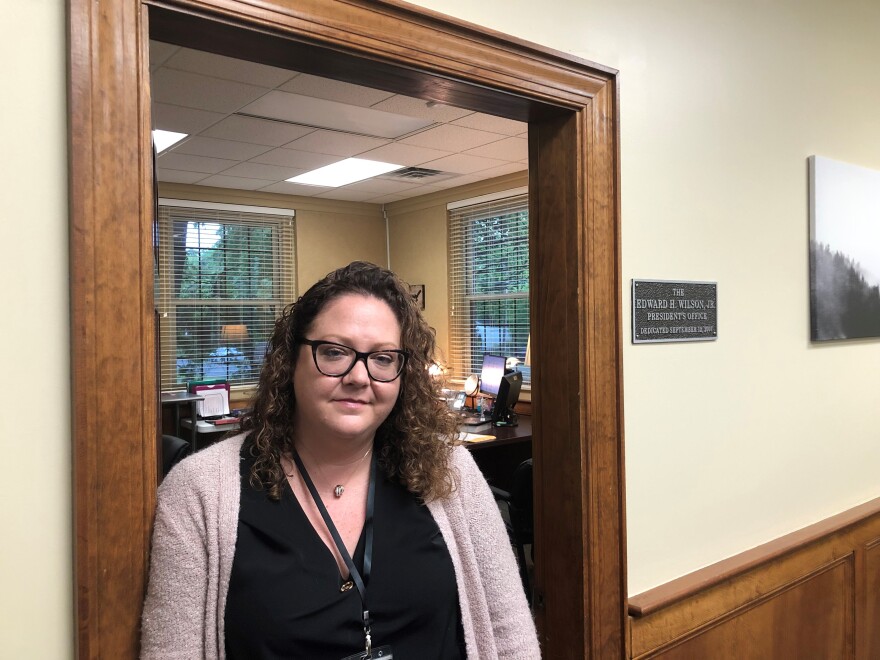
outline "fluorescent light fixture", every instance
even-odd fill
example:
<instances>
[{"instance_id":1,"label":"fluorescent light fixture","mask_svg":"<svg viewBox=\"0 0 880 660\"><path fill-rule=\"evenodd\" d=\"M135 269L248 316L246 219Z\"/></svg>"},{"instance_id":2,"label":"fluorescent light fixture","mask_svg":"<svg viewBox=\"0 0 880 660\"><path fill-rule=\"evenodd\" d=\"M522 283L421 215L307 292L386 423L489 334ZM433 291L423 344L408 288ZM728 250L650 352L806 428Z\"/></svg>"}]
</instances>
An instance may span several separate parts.
<instances>
[{"instance_id":1,"label":"fluorescent light fixture","mask_svg":"<svg viewBox=\"0 0 880 660\"><path fill-rule=\"evenodd\" d=\"M402 165L393 164L377 161L355 158L349 158L288 179L287 182L326 187L337 187L367 179L402 168Z\"/></svg>"},{"instance_id":2,"label":"fluorescent light fixture","mask_svg":"<svg viewBox=\"0 0 880 660\"><path fill-rule=\"evenodd\" d=\"M188 136L188 134L156 129L155 128L152 132L154 143L156 148L157 154L161 153Z\"/></svg>"}]
</instances>

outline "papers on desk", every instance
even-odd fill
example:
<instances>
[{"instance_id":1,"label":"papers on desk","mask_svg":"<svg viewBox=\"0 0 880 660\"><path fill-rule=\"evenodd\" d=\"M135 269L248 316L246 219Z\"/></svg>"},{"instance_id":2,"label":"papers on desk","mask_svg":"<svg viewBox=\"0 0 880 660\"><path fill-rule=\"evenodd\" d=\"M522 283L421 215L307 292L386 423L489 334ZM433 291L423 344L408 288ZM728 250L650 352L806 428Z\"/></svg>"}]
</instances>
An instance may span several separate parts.
<instances>
[{"instance_id":1,"label":"papers on desk","mask_svg":"<svg viewBox=\"0 0 880 660\"><path fill-rule=\"evenodd\" d=\"M459 439L465 443L470 444L494 440L496 436L490 435L481 434L473 433L469 433L465 432L459 434Z\"/></svg>"},{"instance_id":2,"label":"papers on desk","mask_svg":"<svg viewBox=\"0 0 880 660\"><path fill-rule=\"evenodd\" d=\"M229 387L226 383L215 385L200 385L193 388L193 392L204 397L202 401L198 402L198 415L201 417L214 417L228 415L230 411L229 402Z\"/></svg>"}]
</instances>

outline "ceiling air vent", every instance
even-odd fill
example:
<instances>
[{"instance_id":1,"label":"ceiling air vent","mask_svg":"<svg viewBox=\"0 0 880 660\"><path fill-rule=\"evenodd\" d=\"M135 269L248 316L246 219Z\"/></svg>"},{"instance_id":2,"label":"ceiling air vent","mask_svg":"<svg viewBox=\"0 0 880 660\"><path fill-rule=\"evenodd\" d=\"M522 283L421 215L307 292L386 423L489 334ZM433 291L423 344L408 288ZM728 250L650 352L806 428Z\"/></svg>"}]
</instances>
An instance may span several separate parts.
<instances>
[{"instance_id":1,"label":"ceiling air vent","mask_svg":"<svg viewBox=\"0 0 880 660\"><path fill-rule=\"evenodd\" d=\"M407 167L387 173L384 177L389 178L409 180L420 180L446 174L440 171L431 169L416 167Z\"/></svg>"}]
</instances>

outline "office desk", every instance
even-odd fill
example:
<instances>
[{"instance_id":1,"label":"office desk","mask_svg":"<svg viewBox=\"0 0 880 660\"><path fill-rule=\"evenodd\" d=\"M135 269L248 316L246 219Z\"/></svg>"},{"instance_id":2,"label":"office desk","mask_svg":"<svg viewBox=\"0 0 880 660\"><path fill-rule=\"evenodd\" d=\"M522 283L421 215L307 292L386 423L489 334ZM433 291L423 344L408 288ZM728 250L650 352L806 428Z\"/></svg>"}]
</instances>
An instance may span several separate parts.
<instances>
[{"instance_id":1,"label":"office desk","mask_svg":"<svg viewBox=\"0 0 880 660\"><path fill-rule=\"evenodd\" d=\"M174 406L174 418L175 436L181 437L181 428L189 429L192 452L198 451L198 440L199 436L223 433L239 430L240 426L239 422L223 425L215 425L198 418L197 411L197 402L204 400L204 396L187 392L170 392L159 395L162 406ZM180 405L189 403L190 413L188 418L180 418ZM193 419L197 420L195 429L192 422Z\"/></svg>"},{"instance_id":2,"label":"office desk","mask_svg":"<svg viewBox=\"0 0 880 660\"><path fill-rule=\"evenodd\" d=\"M512 427L491 427L490 429L478 432L481 435L490 435L495 437L491 440L486 440L470 443L465 441L465 446L472 450L478 450L484 448L488 448L511 444L526 442L530 442L532 438L532 433L531 418L523 416L519 420L519 425ZM465 430L466 426L461 429Z\"/></svg>"},{"instance_id":3,"label":"office desk","mask_svg":"<svg viewBox=\"0 0 880 660\"><path fill-rule=\"evenodd\" d=\"M187 392L164 392L160 394L161 406L174 405L174 419L175 435L180 438L180 430L181 426L180 419L180 405L190 403L190 418L197 418L197 402L201 401L205 398L200 395Z\"/></svg>"},{"instance_id":4,"label":"office desk","mask_svg":"<svg viewBox=\"0 0 880 660\"><path fill-rule=\"evenodd\" d=\"M514 469L523 461L532 457L532 426L530 417L520 416L518 425L514 427L494 427L480 433L486 435L494 435L495 439L463 444L471 451L475 461L480 468L489 484L506 490L510 489L510 482Z\"/></svg>"},{"instance_id":5,"label":"office desk","mask_svg":"<svg viewBox=\"0 0 880 660\"><path fill-rule=\"evenodd\" d=\"M194 453L199 449L198 444L198 440L199 436L215 434L224 434L240 430L240 423L238 422L220 425L215 425L202 419L198 419L195 427L193 429L192 418L181 419L183 427L190 430L192 449Z\"/></svg>"}]
</instances>

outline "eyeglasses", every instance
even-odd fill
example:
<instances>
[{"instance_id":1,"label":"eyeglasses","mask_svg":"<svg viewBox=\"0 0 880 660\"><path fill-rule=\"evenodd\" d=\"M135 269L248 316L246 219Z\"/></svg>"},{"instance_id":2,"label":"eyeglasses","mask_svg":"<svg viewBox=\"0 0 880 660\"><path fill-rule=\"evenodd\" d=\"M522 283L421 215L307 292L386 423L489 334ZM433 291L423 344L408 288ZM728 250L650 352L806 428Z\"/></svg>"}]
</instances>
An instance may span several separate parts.
<instances>
[{"instance_id":1,"label":"eyeglasses","mask_svg":"<svg viewBox=\"0 0 880 660\"><path fill-rule=\"evenodd\" d=\"M405 351L397 349L391 349L367 352L360 352L348 346L332 342L324 341L310 340L302 338L298 342L311 347L315 366L321 374L331 377L343 377L351 371L358 360L362 360L371 379L378 382L391 382L397 379L401 373L408 357Z\"/></svg>"}]
</instances>

